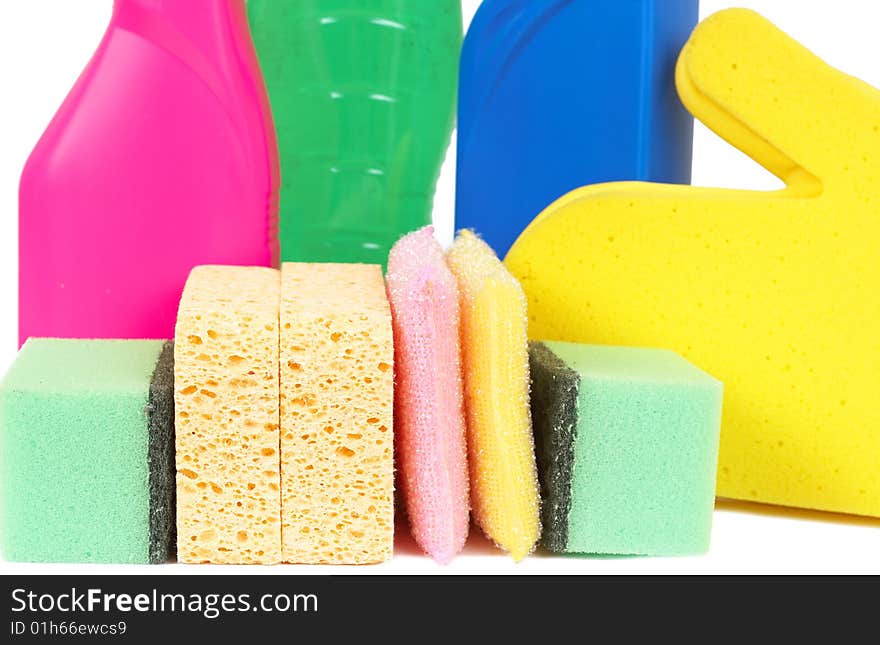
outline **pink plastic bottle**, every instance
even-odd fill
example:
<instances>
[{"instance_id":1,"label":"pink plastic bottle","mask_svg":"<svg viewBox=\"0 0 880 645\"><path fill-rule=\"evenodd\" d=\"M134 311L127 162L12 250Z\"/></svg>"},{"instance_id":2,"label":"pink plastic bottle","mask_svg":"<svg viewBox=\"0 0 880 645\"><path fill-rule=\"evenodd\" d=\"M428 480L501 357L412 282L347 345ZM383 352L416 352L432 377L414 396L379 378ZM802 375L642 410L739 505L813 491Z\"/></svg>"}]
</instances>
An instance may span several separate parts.
<instances>
[{"instance_id":1,"label":"pink plastic bottle","mask_svg":"<svg viewBox=\"0 0 880 645\"><path fill-rule=\"evenodd\" d=\"M245 0L115 0L112 19L102 43L37 145L25 167L20 185L20 343L30 336L89 338L172 338L179 297L189 270L197 264L275 265L278 260L277 223L278 153L269 105L246 20Z\"/></svg>"}]
</instances>

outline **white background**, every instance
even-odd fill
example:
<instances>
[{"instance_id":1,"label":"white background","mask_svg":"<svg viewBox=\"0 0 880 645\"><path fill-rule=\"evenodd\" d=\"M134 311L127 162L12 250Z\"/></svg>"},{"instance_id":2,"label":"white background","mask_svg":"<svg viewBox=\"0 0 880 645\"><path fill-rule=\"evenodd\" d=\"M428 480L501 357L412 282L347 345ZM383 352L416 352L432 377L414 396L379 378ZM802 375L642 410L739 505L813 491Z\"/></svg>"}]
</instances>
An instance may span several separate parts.
<instances>
[{"instance_id":1,"label":"white background","mask_svg":"<svg viewBox=\"0 0 880 645\"><path fill-rule=\"evenodd\" d=\"M437 574L452 573L592 574L613 573L880 573L880 520L778 509L753 505L718 502L710 554L688 558L578 558L535 555L516 565L474 532L465 553L445 568L420 555L406 534L399 536L395 560L382 565L366 567L234 567L173 565L151 567L0 564L1 573L269 573ZM25 159L96 47L109 19L111 0L5 0L0 3L0 374L12 363L17 345L17 183ZM874 0L702 0L701 18L730 5L756 9L835 66L880 88L880 43L875 32L880 21L880 4ZM697 123L694 162L694 185L770 189L781 187L779 181ZM447 162L439 185L434 214L439 236L445 241L451 238L454 197L454 166ZM465 25L469 24L480 0L464 0ZM454 159L454 146L448 157Z\"/></svg>"}]
</instances>

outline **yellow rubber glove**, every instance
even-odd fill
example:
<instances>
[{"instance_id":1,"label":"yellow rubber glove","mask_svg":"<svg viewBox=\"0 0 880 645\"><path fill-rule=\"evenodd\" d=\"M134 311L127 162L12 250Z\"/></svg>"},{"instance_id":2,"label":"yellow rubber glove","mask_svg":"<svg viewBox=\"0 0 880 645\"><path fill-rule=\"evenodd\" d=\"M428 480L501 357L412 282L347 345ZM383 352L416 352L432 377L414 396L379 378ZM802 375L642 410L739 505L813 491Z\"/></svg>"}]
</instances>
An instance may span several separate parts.
<instances>
[{"instance_id":1,"label":"yellow rubber glove","mask_svg":"<svg viewBox=\"0 0 880 645\"><path fill-rule=\"evenodd\" d=\"M505 261L528 295L531 338L674 348L726 383L718 483L718 496L876 516L880 516L880 295L880 91L833 69L757 14L744 10L726 10L700 24L681 54L676 79L681 99L696 117L786 182L786 189L769 193L629 183L608 184L578 189L549 207L524 232Z\"/></svg>"}]
</instances>

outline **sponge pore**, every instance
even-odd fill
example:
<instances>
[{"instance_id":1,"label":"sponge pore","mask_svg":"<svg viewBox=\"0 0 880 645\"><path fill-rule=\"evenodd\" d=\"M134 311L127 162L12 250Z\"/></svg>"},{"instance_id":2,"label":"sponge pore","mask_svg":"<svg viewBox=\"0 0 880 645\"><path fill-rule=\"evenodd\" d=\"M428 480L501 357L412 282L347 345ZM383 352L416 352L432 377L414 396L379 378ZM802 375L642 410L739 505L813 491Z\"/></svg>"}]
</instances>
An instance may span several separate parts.
<instances>
[{"instance_id":1,"label":"sponge pore","mask_svg":"<svg viewBox=\"0 0 880 645\"><path fill-rule=\"evenodd\" d=\"M400 479L412 533L416 541L425 552L441 563L449 562L463 547L469 527L468 478L458 335L459 319L458 291L439 244L434 240L432 228L428 227L403 237L391 250L388 266L388 294L392 309L395 349L397 440Z\"/></svg>"},{"instance_id":2,"label":"sponge pore","mask_svg":"<svg viewBox=\"0 0 880 645\"><path fill-rule=\"evenodd\" d=\"M393 404L393 350L391 318L380 265L291 263L283 265L281 319L281 445L283 561L295 563L367 564L384 561L392 556L394 523Z\"/></svg>"},{"instance_id":3,"label":"sponge pore","mask_svg":"<svg viewBox=\"0 0 880 645\"><path fill-rule=\"evenodd\" d=\"M280 271L258 267L203 266L194 268L187 281L180 304L175 333L175 382L178 561L189 563L269 564L281 561L279 421L279 337Z\"/></svg>"},{"instance_id":4,"label":"sponge pore","mask_svg":"<svg viewBox=\"0 0 880 645\"><path fill-rule=\"evenodd\" d=\"M540 534L539 497L529 404L529 375L526 300L520 284L508 272L488 246L470 231L461 231L448 255L448 263L458 282L461 307L460 336L461 340L472 500L472 505L476 521L487 535L518 561L532 550Z\"/></svg>"},{"instance_id":5,"label":"sponge pore","mask_svg":"<svg viewBox=\"0 0 880 645\"><path fill-rule=\"evenodd\" d=\"M532 401L544 504L544 547L560 552L643 555L684 555L701 553L708 550L713 508L723 385L671 351L588 345L546 341L531 344Z\"/></svg>"},{"instance_id":6,"label":"sponge pore","mask_svg":"<svg viewBox=\"0 0 880 645\"><path fill-rule=\"evenodd\" d=\"M0 485L3 493L0 527L4 556L11 561L109 563L163 563L170 555L172 532L170 528L170 489L173 479L172 428L170 410L168 346L163 341L30 339L26 342L0 388Z\"/></svg>"}]
</instances>

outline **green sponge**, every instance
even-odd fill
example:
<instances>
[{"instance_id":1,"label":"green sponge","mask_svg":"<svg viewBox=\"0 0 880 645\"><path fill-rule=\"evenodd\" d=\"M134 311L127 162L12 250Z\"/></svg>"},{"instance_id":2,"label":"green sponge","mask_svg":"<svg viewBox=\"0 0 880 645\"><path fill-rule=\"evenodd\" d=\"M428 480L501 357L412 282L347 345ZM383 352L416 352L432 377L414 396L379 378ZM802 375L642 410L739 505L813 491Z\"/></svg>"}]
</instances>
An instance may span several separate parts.
<instances>
[{"instance_id":1,"label":"green sponge","mask_svg":"<svg viewBox=\"0 0 880 645\"><path fill-rule=\"evenodd\" d=\"M673 352L663 350L600 346L547 341L531 344L532 410L543 499L543 546L555 552L643 555L682 555L703 553L708 549L713 511L723 385Z\"/></svg>"},{"instance_id":2,"label":"green sponge","mask_svg":"<svg viewBox=\"0 0 880 645\"><path fill-rule=\"evenodd\" d=\"M31 339L27 341L0 387L0 518L2 522L0 541L5 557L11 561L64 562L155 563L166 561L172 548L174 507L173 352L165 341Z\"/></svg>"}]
</instances>

